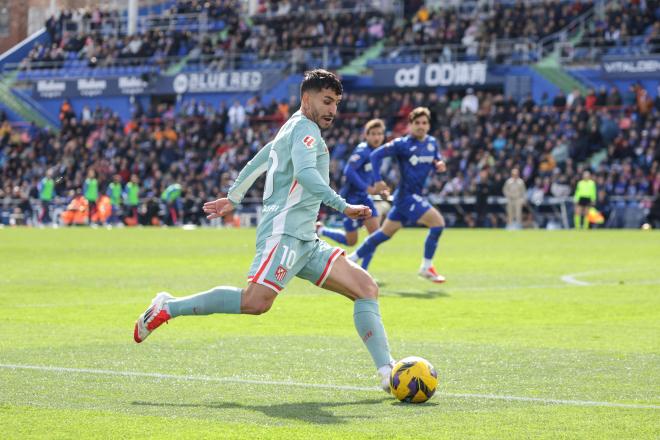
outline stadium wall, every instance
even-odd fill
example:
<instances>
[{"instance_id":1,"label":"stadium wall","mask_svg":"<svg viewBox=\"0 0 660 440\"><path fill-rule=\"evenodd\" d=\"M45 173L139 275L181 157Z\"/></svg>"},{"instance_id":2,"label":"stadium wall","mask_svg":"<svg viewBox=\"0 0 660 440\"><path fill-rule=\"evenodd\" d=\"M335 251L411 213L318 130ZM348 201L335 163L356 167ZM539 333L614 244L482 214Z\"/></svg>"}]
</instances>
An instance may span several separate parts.
<instances>
[{"instance_id":1,"label":"stadium wall","mask_svg":"<svg viewBox=\"0 0 660 440\"><path fill-rule=\"evenodd\" d=\"M349 92L374 92L398 89L402 91L423 89L441 94L464 91L468 86L477 89L501 89L507 95L520 100L530 92L536 102L541 102L544 94L550 97L554 96L560 91L559 87L546 79L529 66L492 65L488 67L488 80L481 84L463 83L447 86L430 87L422 81L416 82L409 87L393 80L399 70L408 71L417 67L424 69L425 65L389 65L383 70L375 69L372 75L348 76L343 77L345 89ZM189 93L177 95L170 90L170 95L156 95L159 99L174 102L177 108L180 102L192 100L208 102L215 106L222 102L229 106L235 99L245 104L247 100L256 94L260 94L262 102L267 104L273 100L288 102L291 97L298 97L298 89L302 76L296 74L282 77L260 91ZM599 88L602 84L609 88L616 86L623 91L633 84L639 82L655 97L659 81L656 75L634 75L628 78L625 74L615 75L607 75L603 69L568 69L570 74L589 87ZM112 109L123 119L130 117L132 107L131 98L128 94L118 95L103 93L96 96L72 96L68 98L75 112L79 113L86 104L92 109L99 105ZM52 117L57 118L64 97L45 99L35 94L34 98ZM153 95L143 94L136 94L144 109L148 108ZM262 76L267 77L273 72L264 72Z\"/></svg>"},{"instance_id":2,"label":"stadium wall","mask_svg":"<svg viewBox=\"0 0 660 440\"><path fill-rule=\"evenodd\" d=\"M545 92L551 97L560 89L535 72L532 68L525 66L491 66L488 71L488 82L483 84L463 84L444 87L427 87L423 84L417 84L412 87L398 85L392 78L397 69L411 69L417 66L404 65L398 66L390 66L388 71L377 71L372 75L343 77L345 89L350 92L381 91L399 88L403 91L422 88L442 94L456 91L460 92L469 87L480 88L501 88L507 94L519 99L530 92L538 102ZM183 101L194 100L207 102L217 105L223 101L229 106L236 99L243 104L256 93L260 94L263 103L268 103L275 98L278 102L284 100L288 102L291 97L298 97L298 88L303 75L296 74L283 77L273 85L260 91L201 93L191 93L160 95L160 98L168 99L178 104ZM129 95L117 95L101 94L96 96L72 96L68 98L75 112L79 113L86 104L92 109L99 105L110 108L119 114L122 119L130 118L132 103ZM52 117L57 117L63 98L45 99L36 95L32 95ZM144 109L148 108L152 95L136 94ZM524 83L524 87L513 90L508 84ZM388 78L383 78L378 75L388 75Z\"/></svg>"}]
</instances>

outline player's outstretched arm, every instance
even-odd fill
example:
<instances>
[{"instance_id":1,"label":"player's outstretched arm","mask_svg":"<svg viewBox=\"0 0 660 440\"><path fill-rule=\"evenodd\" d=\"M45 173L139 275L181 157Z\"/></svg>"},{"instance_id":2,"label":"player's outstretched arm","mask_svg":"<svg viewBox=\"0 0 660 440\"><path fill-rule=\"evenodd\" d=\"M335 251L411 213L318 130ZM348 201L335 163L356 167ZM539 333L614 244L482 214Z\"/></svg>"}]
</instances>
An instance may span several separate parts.
<instances>
[{"instance_id":1,"label":"player's outstretched arm","mask_svg":"<svg viewBox=\"0 0 660 440\"><path fill-rule=\"evenodd\" d=\"M344 212L348 206L345 200L338 194L325 182L316 168L312 167L308 167L298 171L295 177L302 187L316 197L320 198L324 204L340 212Z\"/></svg>"},{"instance_id":2,"label":"player's outstretched arm","mask_svg":"<svg viewBox=\"0 0 660 440\"><path fill-rule=\"evenodd\" d=\"M269 157L272 143L268 143L252 158L240 172L236 180L229 190L227 197L208 202L203 205L203 209L209 220L221 217L232 211L236 205L240 204L247 191L252 185L257 178L267 170Z\"/></svg>"},{"instance_id":3,"label":"player's outstretched arm","mask_svg":"<svg viewBox=\"0 0 660 440\"><path fill-rule=\"evenodd\" d=\"M326 205L340 212L344 212L347 206L346 201L331 188L322 177L316 167L317 158L316 149L322 145L321 137L319 129L317 125L308 121L304 121L296 126L292 135L292 139L291 155L294 173L294 177L303 188L322 201Z\"/></svg>"},{"instance_id":4,"label":"player's outstretched arm","mask_svg":"<svg viewBox=\"0 0 660 440\"><path fill-rule=\"evenodd\" d=\"M240 204L243 198L256 179L267 170L269 157L272 143L268 143L252 158L240 172L237 178L229 190L227 198L235 205Z\"/></svg>"},{"instance_id":5,"label":"player's outstretched arm","mask_svg":"<svg viewBox=\"0 0 660 440\"><path fill-rule=\"evenodd\" d=\"M380 171L382 166L383 158L396 155L397 149L396 140L387 143L378 148L371 152L370 156L370 160L372 164L372 170L374 182L384 182Z\"/></svg>"},{"instance_id":6,"label":"player's outstretched arm","mask_svg":"<svg viewBox=\"0 0 660 440\"><path fill-rule=\"evenodd\" d=\"M369 160L369 156L365 155L363 156L355 152L349 159L344 169L344 175L349 183L363 191L368 191L369 187L368 183L363 180L358 174L358 170L363 164L365 160Z\"/></svg>"}]
</instances>

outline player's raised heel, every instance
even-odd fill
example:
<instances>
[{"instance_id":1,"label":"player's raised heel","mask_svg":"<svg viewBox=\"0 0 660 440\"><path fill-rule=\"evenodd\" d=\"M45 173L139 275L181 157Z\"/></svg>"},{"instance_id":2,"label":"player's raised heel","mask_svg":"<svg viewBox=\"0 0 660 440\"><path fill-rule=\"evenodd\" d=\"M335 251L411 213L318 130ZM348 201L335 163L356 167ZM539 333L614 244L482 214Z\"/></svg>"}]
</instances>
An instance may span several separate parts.
<instances>
[{"instance_id":1,"label":"player's raised heel","mask_svg":"<svg viewBox=\"0 0 660 440\"><path fill-rule=\"evenodd\" d=\"M446 280L444 276L438 274L434 267L432 266L428 268L420 268L418 275L423 278L435 283L444 283Z\"/></svg>"},{"instance_id":2,"label":"player's raised heel","mask_svg":"<svg viewBox=\"0 0 660 440\"><path fill-rule=\"evenodd\" d=\"M173 296L165 292L160 292L155 297L146 311L139 316L135 324L134 331L134 338L135 342L140 343L148 337L150 333L164 323L168 321L171 317L164 307L167 301L173 298Z\"/></svg>"}]
</instances>

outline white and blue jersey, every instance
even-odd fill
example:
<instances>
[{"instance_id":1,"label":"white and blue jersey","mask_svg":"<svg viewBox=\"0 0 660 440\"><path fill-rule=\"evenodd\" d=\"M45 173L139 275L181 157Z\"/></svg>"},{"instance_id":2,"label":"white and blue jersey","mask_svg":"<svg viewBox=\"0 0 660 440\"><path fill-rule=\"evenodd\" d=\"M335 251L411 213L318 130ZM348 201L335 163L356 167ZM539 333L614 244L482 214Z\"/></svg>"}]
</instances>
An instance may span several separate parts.
<instances>
[{"instance_id":1,"label":"white and blue jersey","mask_svg":"<svg viewBox=\"0 0 660 440\"><path fill-rule=\"evenodd\" d=\"M339 193L349 204L368 206L372 211L372 216L378 216L377 212L373 203L367 192L367 188L373 184L373 175L370 157L372 150L366 142L362 142L355 147L344 169L344 173L345 181ZM344 220L344 227L346 231L352 231L357 229L363 224L363 220L355 220L345 217Z\"/></svg>"},{"instance_id":2,"label":"white and blue jersey","mask_svg":"<svg viewBox=\"0 0 660 440\"><path fill-rule=\"evenodd\" d=\"M400 172L400 182L394 194L393 206L388 214L388 218L393 221L397 221L408 226L416 224L419 219L431 206L422 193L429 175L435 171L435 163L442 159L437 140L433 137L427 135L422 141L407 135L388 142L371 153L370 158L372 165L373 177L374 181L383 180L380 171L383 159L388 156L393 157L398 161Z\"/></svg>"}]
</instances>

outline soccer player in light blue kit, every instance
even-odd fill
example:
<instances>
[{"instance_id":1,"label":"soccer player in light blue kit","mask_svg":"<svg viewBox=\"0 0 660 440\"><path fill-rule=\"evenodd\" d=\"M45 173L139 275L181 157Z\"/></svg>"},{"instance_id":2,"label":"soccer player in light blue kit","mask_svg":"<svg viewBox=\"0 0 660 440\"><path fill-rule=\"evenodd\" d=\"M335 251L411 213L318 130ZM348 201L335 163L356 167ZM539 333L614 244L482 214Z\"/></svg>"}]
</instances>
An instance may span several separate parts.
<instances>
[{"instance_id":1,"label":"soccer player in light blue kit","mask_svg":"<svg viewBox=\"0 0 660 440\"><path fill-rule=\"evenodd\" d=\"M382 160L388 156L395 157L399 163L400 173L400 183L394 194L393 206L381 228L369 236L356 251L347 257L353 261L371 258L378 245L390 239L401 227L419 225L427 226L429 230L425 243L422 263L418 275L435 283L443 283L446 279L435 270L432 260L436 250L437 244L445 225L444 218L422 195L427 179L432 172L446 172L446 165L442 159L436 139L428 134L430 127L430 111L423 107L417 107L409 115L410 134L387 143L370 154L375 182L382 182L381 171Z\"/></svg>"},{"instance_id":2,"label":"soccer player in light blue kit","mask_svg":"<svg viewBox=\"0 0 660 440\"><path fill-rule=\"evenodd\" d=\"M342 248L334 248L317 238L315 224L321 202L354 219L362 220L372 216L368 206L349 204L329 186L329 152L319 130L331 127L342 93L342 85L336 75L321 69L306 72L301 87L301 107L281 128L275 138L256 154L240 173L226 197L205 203L203 208L209 219L221 217L230 212L239 204L250 187L261 174L267 172L263 198L263 216L257 228L256 255L248 274L248 285L245 289L229 286L218 286L208 291L177 299L163 291L154 298L150 307L138 317L134 329L134 340L139 343L165 322L182 315L205 315L219 313L259 315L268 311L281 290L295 276L305 279L325 289L339 293L354 301L354 325L370 353L380 376L382 388L389 393L389 377L393 363L385 331L380 316L378 301L378 286L366 271L346 258Z\"/></svg>"},{"instance_id":3,"label":"soccer player in light blue kit","mask_svg":"<svg viewBox=\"0 0 660 440\"><path fill-rule=\"evenodd\" d=\"M387 196L387 187L382 181L374 185L373 178L372 165L370 159L370 155L373 150L383 144L384 139L385 123L380 119L372 119L366 123L364 129L366 141L359 143L353 151L344 169L345 182L340 191L340 195L346 199L348 203L368 206L372 212L372 217L364 220L353 219L345 215L343 223L344 230L321 226L318 231L320 235L330 238L341 244L352 246L357 243L358 229L364 224L369 234L377 230L379 226L376 209L369 195L381 194ZM368 265L369 258L363 258L362 265L365 269Z\"/></svg>"}]
</instances>

